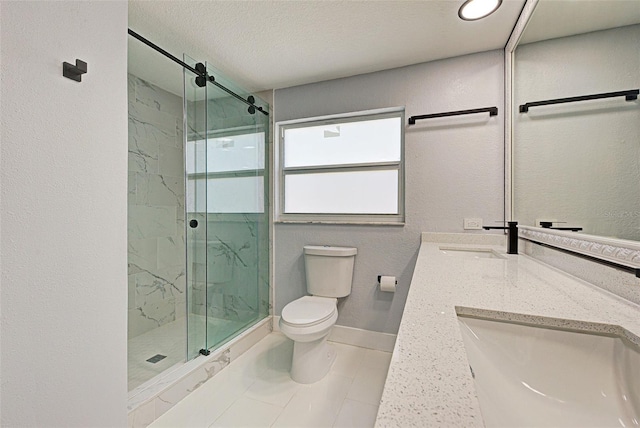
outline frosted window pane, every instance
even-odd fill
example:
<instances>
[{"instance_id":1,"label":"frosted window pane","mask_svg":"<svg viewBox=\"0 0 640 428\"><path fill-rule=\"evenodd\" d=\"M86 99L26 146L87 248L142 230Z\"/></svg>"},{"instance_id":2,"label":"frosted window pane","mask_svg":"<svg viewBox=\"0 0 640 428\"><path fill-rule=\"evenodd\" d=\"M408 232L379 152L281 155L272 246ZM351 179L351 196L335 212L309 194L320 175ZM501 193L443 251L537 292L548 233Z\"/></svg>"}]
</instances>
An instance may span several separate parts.
<instances>
[{"instance_id":1,"label":"frosted window pane","mask_svg":"<svg viewBox=\"0 0 640 428\"><path fill-rule=\"evenodd\" d=\"M263 176L257 177L223 178L207 179L207 212L214 213L260 213L264 212L264 199Z\"/></svg>"},{"instance_id":2,"label":"frosted window pane","mask_svg":"<svg viewBox=\"0 0 640 428\"><path fill-rule=\"evenodd\" d=\"M303 213L350 214L398 214L398 170L393 170L373 171L341 172L302 174L293 174L285 176L285 213Z\"/></svg>"},{"instance_id":3,"label":"frosted window pane","mask_svg":"<svg viewBox=\"0 0 640 428\"><path fill-rule=\"evenodd\" d=\"M207 148L207 172L217 172L249 170L264 169L265 162L264 157L264 149L265 133L258 133L248 134L208 139Z\"/></svg>"},{"instance_id":4,"label":"frosted window pane","mask_svg":"<svg viewBox=\"0 0 640 428\"><path fill-rule=\"evenodd\" d=\"M350 164L401 161L401 117L388 118L336 124L285 129L284 138L285 167Z\"/></svg>"},{"instance_id":5,"label":"frosted window pane","mask_svg":"<svg viewBox=\"0 0 640 428\"><path fill-rule=\"evenodd\" d=\"M188 174L210 172L222 172L264 169L265 161L265 132L207 139L206 147L204 140L194 141L188 141L186 147L186 169Z\"/></svg>"}]
</instances>

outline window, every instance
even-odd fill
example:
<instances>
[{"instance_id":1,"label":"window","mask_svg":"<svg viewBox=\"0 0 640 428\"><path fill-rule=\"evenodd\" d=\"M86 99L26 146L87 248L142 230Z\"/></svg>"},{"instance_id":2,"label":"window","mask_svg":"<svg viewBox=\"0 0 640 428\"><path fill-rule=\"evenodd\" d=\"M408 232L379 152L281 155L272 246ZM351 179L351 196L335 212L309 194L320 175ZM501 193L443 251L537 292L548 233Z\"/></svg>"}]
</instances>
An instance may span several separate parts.
<instances>
[{"instance_id":1,"label":"window","mask_svg":"<svg viewBox=\"0 0 640 428\"><path fill-rule=\"evenodd\" d=\"M188 141L186 148L187 191L192 197L187 200L187 211L192 212L225 213L264 213L264 196L265 132L248 132L239 128L235 133L225 129L224 136L210 138L206 140ZM251 131L255 130L252 126Z\"/></svg>"},{"instance_id":2,"label":"window","mask_svg":"<svg viewBox=\"0 0 640 428\"><path fill-rule=\"evenodd\" d=\"M277 221L284 222L371 223L403 224L404 220L404 152L403 148L404 108L388 109L283 122L277 123L278 146L276 163Z\"/></svg>"}]
</instances>

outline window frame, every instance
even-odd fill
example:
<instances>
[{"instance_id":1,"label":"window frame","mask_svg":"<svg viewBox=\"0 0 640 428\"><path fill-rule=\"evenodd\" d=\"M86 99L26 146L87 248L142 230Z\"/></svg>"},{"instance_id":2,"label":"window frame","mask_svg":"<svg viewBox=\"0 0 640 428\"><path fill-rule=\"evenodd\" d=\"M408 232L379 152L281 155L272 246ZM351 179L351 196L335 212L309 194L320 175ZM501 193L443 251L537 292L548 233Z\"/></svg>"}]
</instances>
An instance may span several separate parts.
<instances>
[{"instance_id":1,"label":"window frame","mask_svg":"<svg viewBox=\"0 0 640 428\"><path fill-rule=\"evenodd\" d=\"M387 108L290 120L277 122L275 126L276 130L276 145L274 153L274 170L275 190L274 217L276 223L306 223L388 225L398 225L403 226L405 221L405 143L405 111L404 107ZM397 117L401 120L400 145L400 161L395 161L358 163L337 165L320 165L284 168L284 134L286 129L327 125L337 125L345 123ZM339 214L317 213L285 213L285 175L312 173L372 171L375 170L398 170L398 214L353 214L343 213Z\"/></svg>"}]
</instances>

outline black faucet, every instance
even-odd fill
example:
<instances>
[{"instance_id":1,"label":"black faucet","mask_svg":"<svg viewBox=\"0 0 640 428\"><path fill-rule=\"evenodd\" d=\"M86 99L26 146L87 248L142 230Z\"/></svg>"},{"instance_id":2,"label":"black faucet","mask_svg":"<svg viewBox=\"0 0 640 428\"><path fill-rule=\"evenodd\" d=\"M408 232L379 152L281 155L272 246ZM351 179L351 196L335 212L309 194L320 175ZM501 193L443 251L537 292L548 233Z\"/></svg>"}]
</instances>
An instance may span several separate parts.
<instances>
[{"instance_id":1,"label":"black faucet","mask_svg":"<svg viewBox=\"0 0 640 428\"><path fill-rule=\"evenodd\" d=\"M553 226L553 222L548 221L550 222L541 221L540 224L541 228L546 228L558 230L578 231L582 231L582 227L565 227Z\"/></svg>"},{"instance_id":2,"label":"black faucet","mask_svg":"<svg viewBox=\"0 0 640 428\"><path fill-rule=\"evenodd\" d=\"M507 245L507 254L518 254L518 234L517 221L507 221L508 226L483 226L484 230L496 229L507 230L507 236L508 240Z\"/></svg>"}]
</instances>

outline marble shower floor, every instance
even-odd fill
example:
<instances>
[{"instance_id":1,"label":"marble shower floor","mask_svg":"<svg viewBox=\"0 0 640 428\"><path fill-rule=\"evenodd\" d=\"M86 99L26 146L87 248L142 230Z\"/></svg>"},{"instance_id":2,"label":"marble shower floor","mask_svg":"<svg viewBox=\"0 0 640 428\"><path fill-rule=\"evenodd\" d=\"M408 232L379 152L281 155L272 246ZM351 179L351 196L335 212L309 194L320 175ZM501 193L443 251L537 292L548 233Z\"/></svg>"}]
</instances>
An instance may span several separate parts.
<instances>
[{"instance_id":1,"label":"marble shower floor","mask_svg":"<svg viewBox=\"0 0 640 428\"><path fill-rule=\"evenodd\" d=\"M141 385L163 372L184 362L187 350L186 337L187 333L186 318L183 317L128 340L128 390L130 391ZM225 340L234 333L255 321L233 321L216 318L208 318L209 342L216 343ZM204 343L204 329L206 317L199 315L189 314L190 325L189 338ZM155 364L145 361L158 354L167 356Z\"/></svg>"},{"instance_id":2,"label":"marble shower floor","mask_svg":"<svg viewBox=\"0 0 640 428\"><path fill-rule=\"evenodd\" d=\"M371 350L332 342L339 354L328 375L319 382L309 385L297 384L290 379L289 373L293 342L280 333L271 333L224 369L181 401L150 425L150 428L209 427L373 427L392 353Z\"/></svg>"}]
</instances>

